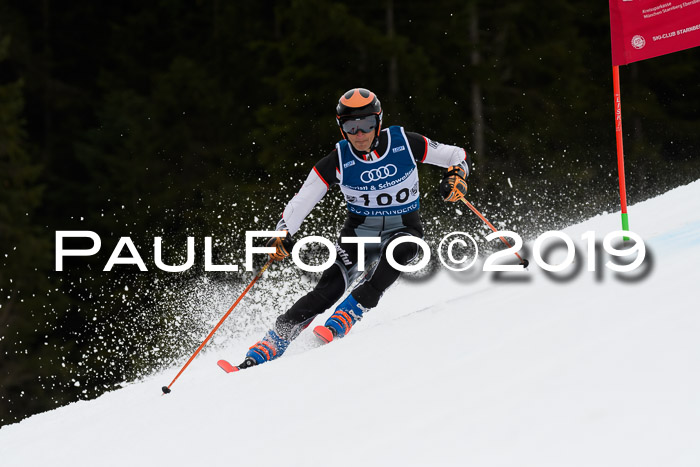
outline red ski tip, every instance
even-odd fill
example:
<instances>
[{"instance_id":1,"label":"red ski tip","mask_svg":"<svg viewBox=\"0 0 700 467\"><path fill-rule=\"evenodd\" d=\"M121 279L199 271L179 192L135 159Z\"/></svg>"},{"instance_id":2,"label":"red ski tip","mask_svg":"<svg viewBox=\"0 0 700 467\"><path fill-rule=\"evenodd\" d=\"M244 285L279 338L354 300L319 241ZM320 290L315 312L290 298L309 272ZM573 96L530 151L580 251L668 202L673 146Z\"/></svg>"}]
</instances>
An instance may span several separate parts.
<instances>
[{"instance_id":1,"label":"red ski tip","mask_svg":"<svg viewBox=\"0 0 700 467\"><path fill-rule=\"evenodd\" d=\"M313 331L316 336L325 343L329 343L329 342L333 341L333 335L331 331L331 330L324 326L316 326Z\"/></svg>"},{"instance_id":2,"label":"red ski tip","mask_svg":"<svg viewBox=\"0 0 700 467\"><path fill-rule=\"evenodd\" d=\"M230 364L228 361L222 359L217 362L217 365L221 368L227 373L235 372L239 371L239 368Z\"/></svg>"}]
</instances>

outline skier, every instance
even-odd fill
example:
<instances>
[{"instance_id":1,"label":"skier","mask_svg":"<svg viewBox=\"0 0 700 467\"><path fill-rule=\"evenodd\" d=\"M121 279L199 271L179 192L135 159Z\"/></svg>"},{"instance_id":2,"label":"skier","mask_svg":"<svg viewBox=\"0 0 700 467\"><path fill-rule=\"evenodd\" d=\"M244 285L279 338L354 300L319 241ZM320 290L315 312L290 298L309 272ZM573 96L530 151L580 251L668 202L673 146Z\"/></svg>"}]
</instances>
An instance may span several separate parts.
<instances>
[{"instance_id":1,"label":"skier","mask_svg":"<svg viewBox=\"0 0 700 467\"><path fill-rule=\"evenodd\" d=\"M379 100L373 92L363 88L354 88L341 95L336 108L336 119L343 138L328 155L316 163L298 193L288 203L275 230L287 232L286 237L274 237L267 243L277 251L269 256L274 260L282 260L289 255L294 243L292 237L310 212L333 185L339 185L347 204L347 217L336 244L337 258L334 264L324 272L315 288L278 317L273 328L247 352L245 361L236 368L242 369L272 360L281 356L295 337L310 324L313 319L336 303L362 273L357 269L359 244L342 242L342 237L381 237L381 244L368 244L365 250L366 265L378 258L375 268L340 304L324 326L317 326L313 332L325 342L345 336L367 311L376 306L383 293L401 274L388 263L385 247L398 236L424 237L419 212L419 185L417 161L447 168L439 187L440 194L448 202L460 201L467 192L466 179L470 171L471 161L465 150L459 147L437 143L419 134L405 131L400 125L382 129L382 108ZM393 256L398 264L407 265L418 253L418 246L412 242L404 242L394 249Z\"/></svg>"}]
</instances>

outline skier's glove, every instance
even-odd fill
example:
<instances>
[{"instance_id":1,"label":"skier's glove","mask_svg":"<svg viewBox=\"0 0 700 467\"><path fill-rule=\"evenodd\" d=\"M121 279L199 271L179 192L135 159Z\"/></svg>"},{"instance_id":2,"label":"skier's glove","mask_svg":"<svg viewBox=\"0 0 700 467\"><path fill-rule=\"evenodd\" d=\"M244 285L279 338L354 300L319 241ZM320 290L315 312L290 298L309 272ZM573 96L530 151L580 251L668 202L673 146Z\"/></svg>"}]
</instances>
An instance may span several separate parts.
<instances>
[{"instance_id":1,"label":"skier's glove","mask_svg":"<svg viewBox=\"0 0 700 467\"><path fill-rule=\"evenodd\" d=\"M467 184L465 179L466 173L464 169L458 165L450 167L445 174L439 186L439 191L444 200L450 202L457 202L464 198L467 192Z\"/></svg>"},{"instance_id":2,"label":"skier's glove","mask_svg":"<svg viewBox=\"0 0 700 467\"><path fill-rule=\"evenodd\" d=\"M290 234L285 230L286 236L284 237L274 237L269 240L266 245L268 247L272 247L276 248L276 252L269 254L270 259L276 261L280 261L284 259L289 256L293 247L295 242L292 239Z\"/></svg>"}]
</instances>

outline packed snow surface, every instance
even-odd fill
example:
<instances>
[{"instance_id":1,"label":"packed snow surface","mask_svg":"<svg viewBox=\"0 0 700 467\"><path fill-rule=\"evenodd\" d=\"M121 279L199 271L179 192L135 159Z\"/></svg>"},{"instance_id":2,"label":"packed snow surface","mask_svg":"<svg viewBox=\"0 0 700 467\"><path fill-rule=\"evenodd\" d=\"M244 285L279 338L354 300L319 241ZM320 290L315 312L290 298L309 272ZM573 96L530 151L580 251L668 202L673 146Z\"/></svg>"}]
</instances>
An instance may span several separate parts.
<instances>
[{"instance_id":1,"label":"packed snow surface","mask_svg":"<svg viewBox=\"0 0 700 467\"><path fill-rule=\"evenodd\" d=\"M620 213L603 214L564 230L578 245L573 266L548 276L531 258L527 272L454 274L444 271L424 282L399 281L345 339L320 347L307 329L280 360L238 373L226 374L215 365L221 357L238 364L249 346L262 336L254 334L227 347L205 350L173 385L171 394L161 395L161 386L168 384L181 367L174 367L91 401L77 402L0 429L0 464L5 467L162 465L311 466L422 466L459 465L482 466L700 466L700 318L696 287L700 282L700 181L629 207L631 229L643 238L648 255L641 267L632 273L617 274L604 265L610 258L600 244L607 233L620 229ZM587 244L580 236L594 230L602 260L594 272L588 270ZM547 260L554 265L566 252L561 248ZM324 314L312 324L323 324Z\"/></svg>"}]
</instances>

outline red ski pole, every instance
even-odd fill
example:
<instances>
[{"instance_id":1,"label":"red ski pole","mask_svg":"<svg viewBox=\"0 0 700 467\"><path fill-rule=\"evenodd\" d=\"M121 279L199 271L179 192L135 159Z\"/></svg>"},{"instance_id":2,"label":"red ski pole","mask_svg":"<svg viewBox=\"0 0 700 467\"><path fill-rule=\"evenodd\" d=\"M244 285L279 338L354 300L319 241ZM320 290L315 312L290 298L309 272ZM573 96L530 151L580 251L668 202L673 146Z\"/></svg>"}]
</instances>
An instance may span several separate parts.
<instances>
[{"instance_id":1,"label":"red ski pole","mask_svg":"<svg viewBox=\"0 0 700 467\"><path fill-rule=\"evenodd\" d=\"M199 346L168 386L162 386L163 395L171 392L171 387L194 359L219 328L242 299L252 287L261 277L265 270L272 264L273 260L271 259L264 265L242 293L205 339Z\"/></svg>"},{"instance_id":2,"label":"red ski pole","mask_svg":"<svg viewBox=\"0 0 700 467\"><path fill-rule=\"evenodd\" d=\"M479 217L495 232L499 232L473 205L464 198L460 199ZM528 267L529 263L527 259L523 259L516 251L515 254L519 259L521 264L524 268ZM513 247L509 243L503 236L498 236L501 240L508 248Z\"/></svg>"}]
</instances>

